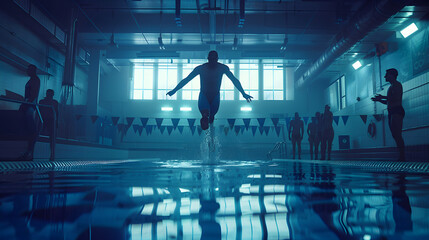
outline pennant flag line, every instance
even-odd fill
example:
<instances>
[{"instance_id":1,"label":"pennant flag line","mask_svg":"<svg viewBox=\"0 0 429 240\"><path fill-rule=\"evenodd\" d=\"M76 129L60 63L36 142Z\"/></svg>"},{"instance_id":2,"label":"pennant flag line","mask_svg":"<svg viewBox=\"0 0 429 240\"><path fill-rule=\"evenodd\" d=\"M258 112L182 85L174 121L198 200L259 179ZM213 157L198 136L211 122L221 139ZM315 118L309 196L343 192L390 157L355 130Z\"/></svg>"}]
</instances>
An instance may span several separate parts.
<instances>
[{"instance_id":1,"label":"pennant flag line","mask_svg":"<svg viewBox=\"0 0 429 240\"><path fill-rule=\"evenodd\" d=\"M166 127L164 126L158 126L159 129L162 135L164 132Z\"/></svg>"},{"instance_id":2,"label":"pennant flag line","mask_svg":"<svg viewBox=\"0 0 429 240\"><path fill-rule=\"evenodd\" d=\"M281 127L276 126L275 129L275 130L276 131L278 138L280 133Z\"/></svg>"},{"instance_id":3,"label":"pennant flag line","mask_svg":"<svg viewBox=\"0 0 429 240\"><path fill-rule=\"evenodd\" d=\"M228 127L224 127L224 130L223 128L225 135L226 137L228 133L230 128Z\"/></svg>"},{"instance_id":4,"label":"pennant flag line","mask_svg":"<svg viewBox=\"0 0 429 240\"><path fill-rule=\"evenodd\" d=\"M180 120L179 118L173 118L171 119L173 126L173 128L176 129Z\"/></svg>"},{"instance_id":5,"label":"pennant flag line","mask_svg":"<svg viewBox=\"0 0 429 240\"><path fill-rule=\"evenodd\" d=\"M187 119L189 127L192 128L194 126L196 119Z\"/></svg>"},{"instance_id":6,"label":"pennant flag line","mask_svg":"<svg viewBox=\"0 0 429 240\"><path fill-rule=\"evenodd\" d=\"M171 133L173 130L173 126L167 126L167 131L170 136L171 134Z\"/></svg>"},{"instance_id":7,"label":"pennant flag line","mask_svg":"<svg viewBox=\"0 0 429 240\"><path fill-rule=\"evenodd\" d=\"M181 135L183 132L184 126L179 126L177 127Z\"/></svg>"},{"instance_id":8,"label":"pennant flag line","mask_svg":"<svg viewBox=\"0 0 429 240\"><path fill-rule=\"evenodd\" d=\"M279 118L271 118L272 121L274 126L278 126L277 125L279 121Z\"/></svg>"},{"instance_id":9,"label":"pennant flag line","mask_svg":"<svg viewBox=\"0 0 429 240\"><path fill-rule=\"evenodd\" d=\"M241 128L241 133L242 135L245 129L245 126L243 125L239 127Z\"/></svg>"},{"instance_id":10,"label":"pennant flag line","mask_svg":"<svg viewBox=\"0 0 429 240\"><path fill-rule=\"evenodd\" d=\"M270 127L266 126L265 125L264 130L267 137L270 129Z\"/></svg>"},{"instance_id":11,"label":"pennant flag line","mask_svg":"<svg viewBox=\"0 0 429 240\"><path fill-rule=\"evenodd\" d=\"M155 118L157 126L159 129L161 127L163 120L163 118Z\"/></svg>"},{"instance_id":12,"label":"pennant flag line","mask_svg":"<svg viewBox=\"0 0 429 240\"><path fill-rule=\"evenodd\" d=\"M255 136L256 131L258 127L256 126L251 126L253 136Z\"/></svg>"},{"instance_id":13,"label":"pennant flag line","mask_svg":"<svg viewBox=\"0 0 429 240\"><path fill-rule=\"evenodd\" d=\"M198 126L197 129L199 137L200 136L202 132L202 130L201 126Z\"/></svg>"},{"instance_id":14,"label":"pennant flag line","mask_svg":"<svg viewBox=\"0 0 429 240\"><path fill-rule=\"evenodd\" d=\"M259 129L260 134L262 135L264 131L264 127L260 126Z\"/></svg>"},{"instance_id":15,"label":"pennant flag line","mask_svg":"<svg viewBox=\"0 0 429 240\"><path fill-rule=\"evenodd\" d=\"M134 134L135 133L136 133L138 129L139 125L135 125L137 124L133 125Z\"/></svg>"},{"instance_id":16,"label":"pennant flag line","mask_svg":"<svg viewBox=\"0 0 429 240\"><path fill-rule=\"evenodd\" d=\"M91 115L91 120L93 124L98 120L99 116L95 115Z\"/></svg>"},{"instance_id":17,"label":"pennant flag line","mask_svg":"<svg viewBox=\"0 0 429 240\"><path fill-rule=\"evenodd\" d=\"M193 124L191 127L190 125L190 130L192 134L192 137L194 135L196 128ZM195 119L194 118L194 120L195 120Z\"/></svg>"},{"instance_id":18,"label":"pennant flag line","mask_svg":"<svg viewBox=\"0 0 429 240\"><path fill-rule=\"evenodd\" d=\"M235 130L236 136L237 136L241 129L241 127L239 126L235 126Z\"/></svg>"},{"instance_id":19,"label":"pennant flag line","mask_svg":"<svg viewBox=\"0 0 429 240\"><path fill-rule=\"evenodd\" d=\"M290 117L286 117L285 120L288 130L289 128L289 126L291 119Z\"/></svg>"}]
</instances>

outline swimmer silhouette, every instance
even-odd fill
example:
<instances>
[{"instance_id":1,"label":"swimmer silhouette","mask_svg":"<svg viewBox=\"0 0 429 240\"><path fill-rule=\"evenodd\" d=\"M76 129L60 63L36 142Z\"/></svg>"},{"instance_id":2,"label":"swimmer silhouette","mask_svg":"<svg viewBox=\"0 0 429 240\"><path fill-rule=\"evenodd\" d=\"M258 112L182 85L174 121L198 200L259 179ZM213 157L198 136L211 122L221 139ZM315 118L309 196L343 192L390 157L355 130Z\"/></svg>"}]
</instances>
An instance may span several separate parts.
<instances>
[{"instance_id":1,"label":"swimmer silhouette","mask_svg":"<svg viewBox=\"0 0 429 240\"><path fill-rule=\"evenodd\" d=\"M239 81L232 73L227 66L218 62L218 53L215 51L210 51L208 55L208 63L203 64L198 66L172 90L167 93L167 95L171 96L173 95L195 77L200 74L201 85L198 103L198 107L202 116L200 123L203 130L208 129L209 125L213 123L215 114L218 112L220 101L220 88L223 74L227 75L234 85L240 92L247 102L250 102L253 97L245 93Z\"/></svg>"}]
</instances>

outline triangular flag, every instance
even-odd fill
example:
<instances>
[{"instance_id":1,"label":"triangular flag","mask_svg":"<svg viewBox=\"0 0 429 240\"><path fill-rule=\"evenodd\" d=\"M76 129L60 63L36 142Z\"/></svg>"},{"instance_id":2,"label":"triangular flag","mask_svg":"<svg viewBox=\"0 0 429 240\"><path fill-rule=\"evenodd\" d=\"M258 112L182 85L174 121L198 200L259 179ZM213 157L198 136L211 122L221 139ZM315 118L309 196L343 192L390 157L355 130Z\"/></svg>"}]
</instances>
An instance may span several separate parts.
<instances>
[{"instance_id":1,"label":"triangular flag","mask_svg":"<svg viewBox=\"0 0 429 240\"><path fill-rule=\"evenodd\" d=\"M224 127L224 130L223 128L225 136L227 136L229 129L229 127Z\"/></svg>"},{"instance_id":2,"label":"triangular flag","mask_svg":"<svg viewBox=\"0 0 429 240\"><path fill-rule=\"evenodd\" d=\"M285 120L288 130L289 128L289 126L291 119L290 117L286 117Z\"/></svg>"},{"instance_id":3,"label":"triangular flag","mask_svg":"<svg viewBox=\"0 0 429 240\"><path fill-rule=\"evenodd\" d=\"M240 132L241 128L240 126L235 126L235 132L237 136L239 132Z\"/></svg>"},{"instance_id":4,"label":"triangular flag","mask_svg":"<svg viewBox=\"0 0 429 240\"><path fill-rule=\"evenodd\" d=\"M365 125L367 121L367 115L360 115L361 118L364 123Z\"/></svg>"},{"instance_id":5,"label":"triangular flag","mask_svg":"<svg viewBox=\"0 0 429 240\"><path fill-rule=\"evenodd\" d=\"M167 126L167 131L169 135L171 135L171 131L172 132L174 127L172 126Z\"/></svg>"},{"instance_id":6,"label":"triangular flag","mask_svg":"<svg viewBox=\"0 0 429 240\"><path fill-rule=\"evenodd\" d=\"M234 127L235 121L237 119L227 119L229 125L231 129Z\"/></svg>"},{"instance_id":7,"label":"triangular flag","mask_svg":"<svg viewBox=\"0 0 429 240\"><path fill-rule=\"evenodd\" d=\"M189 127L193 127L195 123L196 119L187 119Z\"/></svg>"},{"instance_id":8,"label":"triangular flag","mask_svg":"<svg viewBox=\"0 0 429 240\"><path fill-rule=\"evenodd\" d=\"M140 120L142 124L143 127L146 127L147 123L149 119L150 118L140 118Z\"/></svg>"},{"instance_id":9,"label":"triangular flag","mask_svg":"<svg viewBox=\"0 0 429 240\"><path fill-rule=\"evenodd\" d=\"M376 120L377 121L381 121L383 117L383 114L374 114L373 116Z\"/></svg>"},{"instance_id":10,"label":"triangular flag","mask_svg":"<svg viewBox=\"0 0 429 240\"><path fill-rule=\"evenodd\" d=\"M280 126L276 126L275 129L277 136L279 136L281 129L281 127Z\"/></svg>"},{"instance_id":11,"label":"triangular flag","mask_svg":"<svg viewBox=\"0 0 429 240\"><path fill-rule=\"evenodd\" d=\"M143 126L138 126L139 137L140 136L141 136L143 130Z\"/></svg>"},{"instance_id":12,"label":"triangular flag","mask_svg":"<svg viewBox=\"0 0 429 240\"><path fill-rule=\"evenodd\" d=\"M136 117L127 117L126 120L128 124L128 126L131 126L135 118Z\"/></svg>"},{"instance_id":13,"label":"triangular flag","mask_svg":"<svg viewBox=\"0 0 429 240\"><path fill-rule=\"evenodd\" d=\"M260 134L262 135L264 131L264 127L261 127L260 125L259 130Z\"/></svg>"},{"instance_id":14,"label":"triangular flag","mask_svg":"<svg viewBox=\"0 0 429 240\"><path fill-rule=\"evenodd\" d=\"M117 125L120 118L121 117L111 117L112 122L115 127Z\"/></svg>"},{"instance_id":15,"label":"triangular flag","mask_svg":"<svg viewBox=\"0 0 429 240\"><path fill-rule=\"evenodd\" d=\"M161 126L163 121L163 118L155 118L156 122L158 128L160 129Z\"/></svg>"},{"instance_id":16,"label":"triangular flag","mask_svg":"<svg viewBox=\"0 0 429 240\"><path fill-rule=\"evenodd\" d=\"M303 119L306 125L307 125L307 123L309 119L309 117L303 117Z\"/></svg>"},{"instance_id":17,"label":"triangular flag","mask_svg":"<svg viewBox=\"0 0 429 240\"><path fill-rule=\"evenodd\" d=\"M259 121L259 126L262 127L264 126L265 118L257 118L258 123Z\"/></svg>"},{"instance_id":18,"label":"triangular flag","mask_svg":"<svg viewBox=\"0 0 429 240\"><path fill-rule=\"evenodd\" d=\"M201 126L197 126L198 135L200 136L203 130L202 130Z\"/></svg>"},{"instance_id":19,"label":"triangular flag","mask_svg":"<svg viewBox=\"0 0 429 240\"><path fill-rule=\"evenodd\" d=\"M164 133L166 126L158 126L159 129L162 135Z\"/></svg>"},{"instance_id":20,"label":"triangular flag","mask_svg":"<svg viewBox=\"0 0 429 240\"><path fill-rule=\"evenodd\" d=\"M80 118L84 115L78 114L75 115L76 119L76 120L80 120Z\"/></svg>"},{"instance_id":21,"label":"triangular flag","mask_svg":"<svg viewBox=\"0 0 429 240\"><path fill-rule=\"evenodd\" d=\"M244 125L240 126L241 128L241 134L243 134L245 129L245 126Z\"/></svg>"},{"instance_id":22,"label":"triangular flag","mask_svg":"<svg viewBox=\"0 0 429 240\"><path fill-rule=\"evenodd\" d=\"M190 128L192 135L194 135L196 127L194 126L190 126ZM189 120L189 119L188 118L188 120Z\"/></svg>"},{"instance_id":23,"label":"triangular flag","mask_svg":"<svg viewBox=\"0 0 429 240\"><path fill-rule=\"evenodd\" d=\"M122 132L123 130L124 124L118 124L117 126L118 132Z\"/></svg>"},{"instance_id":24,"label":"triangular flag","mask_svg":"<svg viewBox=\"0 0 429 240\"><path fill-rule=\"evenodd\" d=\"M99 117L100 116L94 115L92 115L91 118L92 123L95 123Z\"/></svg>"},{"instance_id":25,"label":"triangular flag","mask_svg":"<svg viewBox=\"0 0 429 240\"><path fill-rule=\"evenodd\" d=\"M130 127L130 126L124 124L123 130L123 134L126 135Z\"/></svg>"},{"instance_id":26,"label":"triangular flag","mask_svg":"<svg viewBox=\"0 0 429 240\"><path fill-rule=\"evenodd\" d=\"M342 119L345 126L348 120L349 116L342 116Z\"/></svg>"},{"instance_id":27,"label":"triangular flag","mask_svg":"<svg viewBox=\"0 0 429 240\"><path fill-rule=\"evenodd\" d=\"M177 127L181 135L182 133L183 135L184 126L179 126Z\"/></svg>"},{"instance_id":28,"label":"triangular flag","mask_svg":"<svg viewBox=\"0 0 429 240\"><path fill-rule=\"evenodd\" d=\"M171 119L173 126L173 128L176 129L180 120L179 118L173 118Z\"/></svg>"},{"instance_id":29,"label":"triangular flag","mask_svg":"<svg viewBox=\"0 0 429 240\"><path fill-rule=\"evenodd\" d=\"M137 132L139 125L135 124L134 126L133 124L133 129L135 133Z\"/></svg>"},{"instance_id":30,"label":"triangular flag","mask_svg":"<svg viewBox=\"0 0 429 240\"><path fill-rule=\"evenodd\" d=\"M270 129L270 127L266 126L265 125L264 130L267 137Z\"/></svg>"},{"instance_id":31,"label":"triangular flag","mask_svg":"<svg viewBox=\"0 0 429 240\"><path fill-rule=\"evenodd\" d=\"M336 124L337 126L339 122L339 116L333 116L333 119Z\"/></svg>"},{"instance_id":32,"label":"triangular flag","mask_svg":"<svg viewBox=\"0 0 429 240\"><path fill-rule=\"evenodd\" d=\"M279 118L271 118L272 121L274 126L278 126L277 125L279 121Z\"/></svg>"},{"instance_id":33,"label":"triangular flag","mask_svg":"<svg viewBox=\"0 0 429 240\"><path fill-rule=\"evenodd\" d=\"M247 119L243 119L244 125L246 129L247 130L248 130L250 123L251 119L249 118L245 118Z\"/></svg>"},{"instance_id":34,"label":"triangular flag","mask_svg":"<svg viewBox=\"0 0 429 240\"><path fill-rule=\"evenodd\" d=\"M255 136L256 131L258 127L256 126L251 126L253 136Z\"/></svg>"},{"instance_id":35,"label":"triangular flag","mask_svg":"<svg viewBox=\"0 0 429 240\"><path fill-rule=\"evenodd\" d=\"M219 125L219 131L221 134L224 129L225 125L224 124L220 124L222 125Z\"/></svg>"},{"instance_id":36,"label":"triangular flag","mask_svg":"<svg viewBox=\"0 0 429 240\"><path fill-rule=\"evenodd\" d=\"M148 135L152 132L152 126L150 125L146 125L145 128L147 136Z\"/></svg>"}]
</instances>

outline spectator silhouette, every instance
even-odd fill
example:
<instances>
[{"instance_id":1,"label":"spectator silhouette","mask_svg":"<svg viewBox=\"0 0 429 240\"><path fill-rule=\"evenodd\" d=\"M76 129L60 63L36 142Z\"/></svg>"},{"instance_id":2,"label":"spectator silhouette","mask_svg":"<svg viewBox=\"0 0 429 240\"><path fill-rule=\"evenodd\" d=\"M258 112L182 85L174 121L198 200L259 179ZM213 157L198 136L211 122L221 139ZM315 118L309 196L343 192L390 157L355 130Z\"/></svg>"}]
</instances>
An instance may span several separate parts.
<instances>
[{"instance_id":1,"label":"spectator silhouette","mask_svg":"<svg viewBox=\"0 0 429 240\"><path fill-rule=\"evenodd\" d=\"M31 104L22 104L20 107L20 111L22 111L24 116L24 121L25 127L24 125L25 132L28 138L27 143L27 149L25 153L20 157L20 160L32 160L33 158L34 149L37 138L38 132L37 134L36 115L36 106L33 104L37 104L38 97L40 89L40 80L36 73L38 68L34 65L29 65L27 69L27 73L30 78L26 84L25 87L24 101Z\"/></svg>"},{"instance_id":2,"label":"spectator silhouette","mask_svg":"<svg viewBox=\"0 0 429 240\"><path fill-rule=\"evenodd\" d=\"M44 105L51 106L53 107L40 106L40 111L42 116L43 122L43 128L42 133L48 135L50 139L50 149L51 151L50 156L50 160L54 160L55 156L55 146L56 130L58 127L58 103L59 102L54 99L53 100L54 92L51 88L46 91L46 95L45 98L39 101L39 104Z\"/></svg>"},{"instance_id":3,"label":"spectator silhouette","mask_svg":"<svg viewBox=\"0 0 429 240\"><path fill-rule=\"evenodd\" d=\"M295 159L296 145L298 145L298 158L301 159L301 143L304 133L304 123L300 118L298 112L295 112L295 117L290 123L289 135L289 139L292 141L293 153L293 159ZM291 136L292 133L292 138Z\"/></svg>"},{"instance_id":4,"label":"spectator silhouette","mask_svg":"<svg viewBox=\"0 0 429 240\"><path fill-rule=\"evenodd\" d=\"M326 154L326 150L328 155L327 159L330 160L330 156L332 148L332 144L334 137L334 130L332 125L333 121L333 115L328 105L325 105L325 110L323 114L321 125L322 129L321 153L321 160L325 160Z\"/></svg>"},{"instance_id":5,"label":"spectator silhouette","mask_svg":"<svg viewBox=\"0 0 429 240\"><path fill-rule=\"evenodd\" d=\"M215 114L218 112L220 101L220 88L223 74L226 74L245 99L250 102L253 97L245 93L239 81L232 73L227 66L218 62L218 53L215 51L210 51L208 55L208 63L203 64L198 66L172 90L167 93L167 95L171 96L173 95L195 77L200 74L201 86L198 103L198 107L202 116L200 123L203 130L208 129L209 125L213 123Z\"/></svg>"},{"instance_id":6,"label":"spectator silhouette","mask_svg":"<svg viewBox=\"0 0 429 240\"><path fill-rule=\"evenodd\" d=\"M384 75L385 80L391 84L387 92L387 96L385 96L378 94L371 98L373 101L382 103L387 105L388 113L388 124L391 131L392 136L395 141L400 154L399 161L405 161L405 146L404 141L402 137L402 133L403 119L405 115L405 111L402 105L403 88L401 83L397 81L398 71L393 68L386 70L385 77Z\"/></svg>"}]
</instances>

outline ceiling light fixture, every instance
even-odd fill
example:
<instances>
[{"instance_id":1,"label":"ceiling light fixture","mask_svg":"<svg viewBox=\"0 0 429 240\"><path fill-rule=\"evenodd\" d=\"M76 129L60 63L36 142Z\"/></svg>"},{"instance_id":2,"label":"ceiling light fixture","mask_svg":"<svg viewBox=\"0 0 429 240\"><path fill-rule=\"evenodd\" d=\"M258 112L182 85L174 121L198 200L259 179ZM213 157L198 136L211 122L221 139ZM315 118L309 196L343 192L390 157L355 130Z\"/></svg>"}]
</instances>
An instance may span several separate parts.
<instances>
[{"instance_id":1,"label":"ceiling light fixture","mask_svg":"<svg viewBox=\"0 0 429 240\"><path fill-rule=\"evenodd\" d=\"M400 32L404 38L406 38L418 30L418 27L414 24L416 23L413 23L411 24L402 30Z\"/></svg>"},{"instance_id":2,"label":"ceiling light fixture","mask_svg":"<svg viewBox=\"0 0 429 240\"><path fill-rule=\"evenodd\" d=\"M356 61L356 62L352 64L352 65L355 70L359 69L362 65L360 61Z\"/></svg>"}]
</instances>

